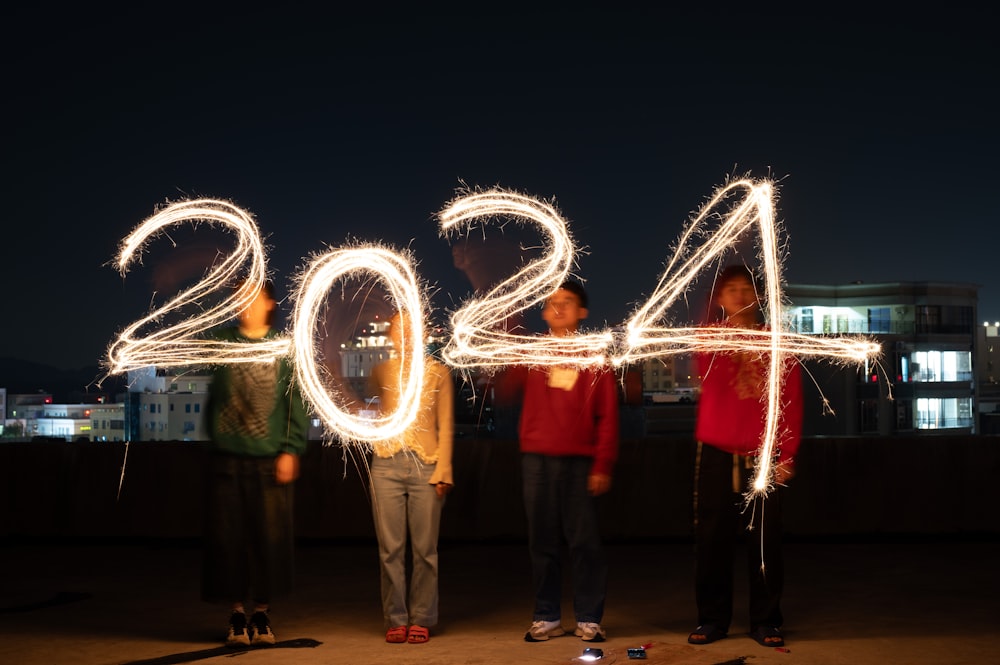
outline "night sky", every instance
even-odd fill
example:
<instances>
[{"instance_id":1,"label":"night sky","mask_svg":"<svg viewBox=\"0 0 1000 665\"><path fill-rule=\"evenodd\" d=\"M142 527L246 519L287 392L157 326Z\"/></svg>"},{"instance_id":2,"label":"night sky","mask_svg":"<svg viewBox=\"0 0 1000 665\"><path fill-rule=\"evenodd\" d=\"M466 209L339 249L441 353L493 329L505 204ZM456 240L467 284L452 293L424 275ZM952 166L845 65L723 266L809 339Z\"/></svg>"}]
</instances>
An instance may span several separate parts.
<instances>
[{"instance_id":1,"label":"night sky","mask_svg":"<svg viewBox=\"0 0 1000 665\"><path fill-rule=\"evenodd\" d=\"M98 364L115 333L148 310L156 261L172 249L161 240L144 268L123 278L109 264L122 238L164 202L193 197L226 198L254 214L271 247L269 258L279 284L284 286L310 253L354 239L411 248L441 317L469 294L471 284L454 266L448 242L438 237L434 214L461 188L498 185L556 201L582 247L578 270L592 292L591 325L620 323L655 286L685 221L726 178L748 174L780 183L779 213L788 239L787 282L816 284L924 280L978 283L981 319L1000 320L999 235L995 193L999 177L998 43L986 16L942 6L943 15L855 12L841 5L808 6L809 14L786 14L756 4L752 10L604 9L543 10L506 4L333 11L235 7L229 12L171 4L152 10L48 14L6 24L2 266L4 318L0 355L74 368Z\"/></svg>"}]
</instances>

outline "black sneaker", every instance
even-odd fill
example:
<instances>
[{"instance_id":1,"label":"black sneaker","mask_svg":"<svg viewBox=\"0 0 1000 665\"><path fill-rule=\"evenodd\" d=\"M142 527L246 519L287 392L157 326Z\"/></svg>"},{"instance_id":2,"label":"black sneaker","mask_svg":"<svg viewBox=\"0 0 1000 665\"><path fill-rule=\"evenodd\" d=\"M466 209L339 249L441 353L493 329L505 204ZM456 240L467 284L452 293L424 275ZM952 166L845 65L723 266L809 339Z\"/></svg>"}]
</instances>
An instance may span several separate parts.
<instances>
[{"instance_id":1,"label":"black sneaker","mask_svg":"<svg viewBox=\"0 0 1000 665\"><path fill-rule=\"evenodd\" d=\"M253 645L271 645L275 644L275 636L271 629L268 616L265 612L258 611L253 614L250 620L251 627L253 631L252 642Z\"/></svg>"},{"instance_id":2,"label":"black sneaker","mask_svg":"<svg viewBox=\"0 0 1000 665\"><path fill-rule=\"evenodd\" d=\"M249 646L251 642L248 630L248 626L247 619L244 613L234 611L231 615L229 623L229 630L226 642L226 646L235 647Z\"/></svg>"}]
</instances>

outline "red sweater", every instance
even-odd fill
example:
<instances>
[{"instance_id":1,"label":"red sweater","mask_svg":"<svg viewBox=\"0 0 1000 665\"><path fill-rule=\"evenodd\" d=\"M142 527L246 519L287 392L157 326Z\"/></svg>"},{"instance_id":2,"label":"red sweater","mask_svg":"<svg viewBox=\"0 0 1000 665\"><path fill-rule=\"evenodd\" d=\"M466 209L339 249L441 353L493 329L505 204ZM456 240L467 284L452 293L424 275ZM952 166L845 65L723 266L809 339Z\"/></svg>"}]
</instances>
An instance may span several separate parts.
<instances>
[{"instance_id":1,"label":"red sweater","mask_svg":"<svg viewBox=\"0 0 1000 665\"><path fill-rule=\"evenodd\" d=\"M608 370L579 370L574 382L571 373L561 376L564 386L572 385L571 389L549 386L550 368L515 366L505 372L495 385L500 402L523 390L523 404L519 430L520 448L521 452L557 456L584 456L593 458L592 474L611 475L618 454L619 434L618 396L614 374ZM558 374L567 371L554 368L550 371Z\"/></svg>"},{"instance_id":2,"label":"red sweater","mask_svg":"<svg viewBox=\"0 0 1000 665\"><path fill-rule=\"evenodd\" d=\"M754 353L737 352L699 353L698 361L702 382L696 430L697 439L724 451L744 455L755 455L762 442L766 417L768 356ZM800 366L795 358L789 356L784 364L784 379L780 399L780 417L775 448L780 462L791 461L798 449L801 437L803 404Z\"/></svg>"}]
</instances>

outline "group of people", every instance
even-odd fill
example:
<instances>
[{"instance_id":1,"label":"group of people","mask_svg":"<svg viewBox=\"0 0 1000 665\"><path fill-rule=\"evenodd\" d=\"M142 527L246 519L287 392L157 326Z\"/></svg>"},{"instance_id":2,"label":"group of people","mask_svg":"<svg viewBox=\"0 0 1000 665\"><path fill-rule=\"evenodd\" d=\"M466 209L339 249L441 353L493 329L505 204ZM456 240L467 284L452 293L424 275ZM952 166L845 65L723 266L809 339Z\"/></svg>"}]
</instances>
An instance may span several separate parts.
<instances>
[{"instance_id":1,"label":"group of people","mask_svg":"<svg viewBox=\"0 0 1000 665\"><path fill-rule=\"evenodd\" d=\"M570 362L562 366L513 366L495 377L496 400L520 403L519 444L534 599L532 621L523 639L536 643L571 632L588 644L606 640L603 620L608 574L597 517L597 498L610 491L619 445L619 402L616 377L609 368L584 368ZM773 461L775 490L746 507L747 486L764 430L768 361L758 353L725 351L699 354L701 392L696 429L697 448L694 485L695 581L697 624L688 637L690 644L708 644L727 637L733 614L733 558L740 533L747 534L750 636L765 647L783 647L780 487L794 475L794 460L801 433L801 378L793 360L783 366L781 423ZM269 602L291 589L293 543L291 490L306 443L306 409L286 360L219 367L213 384L209 416L213 441L203 587L204 600L232 602L228 646L275 643L268 616ZM370 464L371 501L379 554L385 639L389 643L425 643L438 620L438 535L443 502L453 485L453 386L448 368L429 357L424 362L424 388L416 421L398 438L375 445ZM718 274L710 301L715 325L749 329L761 328L753 274L743 266L731 266ZM421 340L405 339L405 316L395 315L389 329L396 353L372 373L370 389L386 412L397 408L406 365L401 356L423 352ZM588 295L580 283L567 280L546 300L541 313L552 337L574 336L588 313ZM251 343L273 335L274 293L267 283L256 299L241 315L237 326L219 333L226 339ZM562 551L565 546L571 566L574 625L567 630L562 621ZM412 559L409 582L406 567L408 549Z\"/></svg>"}]
</instances>

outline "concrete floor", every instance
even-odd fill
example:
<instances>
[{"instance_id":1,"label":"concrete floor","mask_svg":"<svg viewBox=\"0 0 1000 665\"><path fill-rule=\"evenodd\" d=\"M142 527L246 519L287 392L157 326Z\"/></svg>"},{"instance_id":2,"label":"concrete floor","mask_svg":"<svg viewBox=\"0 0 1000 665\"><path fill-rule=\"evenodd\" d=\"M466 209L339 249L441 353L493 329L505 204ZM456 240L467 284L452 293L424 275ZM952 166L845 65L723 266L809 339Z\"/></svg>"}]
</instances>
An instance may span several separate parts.
<instances>
[{"instance_id":1,"label":"concrete floor","mask_svg":"<svg viewBox=\"0 0 1000 665\"><path fill-rule=\"evenodd\" d=\"M576 663L586 645L577 638L563 637L532 645L522 640L532 612L526 546L522 543L444 543L441 549L441 623L425 645L385 644L379 602L376 554L374 543L302 543L298 550L297 592L274 607L271 617L281 647L235 652L220 647L229 612L198 601L200 550L194 542L68 544L8 541L0 549L4 579L0 594L0 662L21 665L84 665L222 663L237 656L239 664L344 664ZM685 643L694 624L691 545L683 543L610 543L611 576L605 621L609 639L601 645L607 663L626 663L628 648L648 645L646 663L735 664L998 663L1000 654L1000 538L984 540L935 539L883 542L795 542L786 544L786 653L762 647L746 636L743 585L737 591L737 616L728 639L700 648ZM563 622L570 627L572 613L567 599Z\"/></svg>"}]
</instances>

